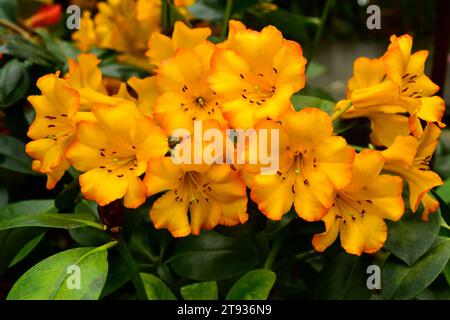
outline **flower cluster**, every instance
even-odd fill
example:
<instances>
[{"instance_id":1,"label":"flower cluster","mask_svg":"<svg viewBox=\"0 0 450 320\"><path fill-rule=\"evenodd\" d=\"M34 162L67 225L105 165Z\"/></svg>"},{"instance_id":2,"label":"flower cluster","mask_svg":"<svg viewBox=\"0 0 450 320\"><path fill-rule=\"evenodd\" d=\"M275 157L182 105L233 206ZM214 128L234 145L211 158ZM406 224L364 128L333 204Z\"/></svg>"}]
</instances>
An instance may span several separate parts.
<instances>
[{"instance_id":1,"label":"flower cluster","mask_svg":"<svg viewBox=\"0 0 450 320\"><path fill-rule=\"evenodd\" d=\"M103 206L121 198L125 207L136 208L142 205L148 197L158 195L149 212L154 227L168 229L174 237L197 235L204 229L211 229L220 224L230 226L244 223L248 220L247 203L250 198L268 219L279 220L292 209L306 221L324 221L326 231L313 237L313 245L317 251L323 251L334 242L339 234L342 247L350 253L377 252L388 237L384 219L399 220L404 212L402 193L404 179L409 184L411 209L415 211L421 201L425 204L424 217L437 209L437 203L427 192L433 187L442 183L438 175L430 171L429 164L439 137L443 107L442 99L433 95L438 88L422 73L426 52L410 54L411 40L410 36L393 37L387 52L382 58L371 60L362 57L356 61L354 77L349 81L348 98L336 104L336 112L348 118L367 117L372 120L372 141L377 145L388 147L381 151L367 149L358 153L341 137L334 134L332 116L318 108L305 108L296 112L290 98L305 86L305 60L300 44L283 38L281 32L271 25L258 32L248 29L240 22L231 20L229 26L228 39L215 45L207 39L211 32L208 28L189 28L180 21L175 24L172 37L161 35L156 26L151 35L134 31L135 36L148 36L147 62L155 67L156 75L141 79L134 77L112 89L106 86L98 65L99 61L93 54L81 54L76 61L69 61L70 70L62 79L58 73L44 76L36 83L42 95L28 97L36 112L36 117L28 132L31 141L25 150L33 159L33 169L48 175L47 187L52 189L70 165L80 171L79 181L83 195ZM197 163L193 154L183 154L192 162L176 163L170 154L198 143L189 137L195 130L195 121L203 121L202 132L212 128L223 134L218 140L233 139L227 135L227 129L255 129L258 136L262 129L277 129L279 140L268 140L269 146L276 144L280 162L277 170L267 173L260 170L265 164L260 158L254 163L245 161L240 164L225 161L230 154L213 154L217 161ZM246 159L253 157L247 144L243 149L230 152L237 158ZM174 140L174 132L180 129L189 133ZM99 12L113 14L112 2ZM135 5L149 4L153 1L138 0ZM105 20L95 18L98 30ZM121 41L104 36L102 41ZM78 32L90 32L89 27ZM103 30L111 28L106 23Z\"/></svg>"},{"instance_id":2,"label":"flower cluster","mask_svg":"<svg viewBox=\"0 0 450 320\"><path fill-rule=\"evenodd\" d=\"M108 0L105 2L98 2L97 7L98 11L93 18L90 10L83 11L83 15L80 23L80 29L71 36L81 51L88 51L94 47L114 50L120 53L119 60L151 70L151 66L145 58L144 54L147 48L147 42L149 38L153 33L161 31L161 0ZM194 4L192 0L179 0L174 3L181 8Z\"/></svg>"}]
</instances>

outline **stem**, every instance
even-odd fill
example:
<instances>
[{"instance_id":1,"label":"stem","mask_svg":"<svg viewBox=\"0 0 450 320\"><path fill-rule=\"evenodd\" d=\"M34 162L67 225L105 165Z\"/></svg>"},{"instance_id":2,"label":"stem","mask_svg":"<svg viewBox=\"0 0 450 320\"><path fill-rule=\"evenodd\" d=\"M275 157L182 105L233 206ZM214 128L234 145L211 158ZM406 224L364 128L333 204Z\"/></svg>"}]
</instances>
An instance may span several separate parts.
<instances>
[{"instance_id":1,"label":"stem","mask_svg":"<svg viewBox=\"0 0 450 320\"><path fill-rule=\"evenodd\" d=\"M224 15L223 20L221 33L220 35L221 39L225 39L228 29L228 21L229 21L233 5L233 0L227 0Z\"/></svg>"},{"instance_id":2,"label":"stem","mask_svg":"<svg viewBox=\"0 0 450 320\"><path fill-rule=\"evenodd\" d=\"M263 267L265 269L271 269L275 260L275 259L279 252L286 238L286 234L285 233L275 239L274 243L267 257Z\"/></svg>"},{"instance_id":3,"label":"stem","mask_svg":"<svg viewBox=\"0 0 450 320\"><path fill-rule=\"evenodd\" d=\"M118 244L118 249L120 254L122 258L125 262L128 267L129 274L132 282L136 290L137 294L139 300L148 300L145 288L138 269L136 264L129 250L125 240L122 235L119 235L118 240L119 246Z\"/></svg>"},{"instance_id":4,"label":"stem","mask_svg":"<svg viewBox=\"0 0 450 320\"><path fill-rule=\"evenodd\" d=\"M5 19L0 19L0 26L2 26L13 31L21 36L26 39L31 39L31 36L29 32L16 24L9 21Z\"/></svg>"},{"instance_id":5,"label":"stem","mask_svg":"<svg viewBox=\"0 0 450 320\"><path fill-rule=\"evenodd\" d=\"M307 70L313 60L316 50L321 38L328 15L330 7L331 7L333 0L326 0L322 13L320 20L320 24L315 34L314 40L311 48L310 51L308 59L308 63L306 67L306 71Z\"/></svg>"},{"instance_id":6,"label":"stem","mask_svg":"<svg viewBox=\"0 0 450 320\"><path fill-rule=\"evenodd\" d=\"M314 250L310 250L296 255L292 257L293 259L302 261L305 260L309 259L309 258L314 256L318 253Z\"/></svg>"},{"instance_id":7,"label":"stem","mask_svg":"<svg viewBox=\"0 0 450 320\"><path fill-rule=\"evenodd\" d=\"M342 109L337 111L331 116L331 120L334 122L336 120L343 114L351 108L352 104L352 103L353 102L349 101L348 105Z\"/></svg>"},{"instance_id":8,"label":"stem","mask_svg":"<svg viewBox=\"0 0 450 320\"><path fill-rule=\"evenodd\" d=\"M162 0L162 31L164 34L168 34L169 32L170 21L169 10L169 5L168 1L170 0Z\"/></svg>"}]
</instances>

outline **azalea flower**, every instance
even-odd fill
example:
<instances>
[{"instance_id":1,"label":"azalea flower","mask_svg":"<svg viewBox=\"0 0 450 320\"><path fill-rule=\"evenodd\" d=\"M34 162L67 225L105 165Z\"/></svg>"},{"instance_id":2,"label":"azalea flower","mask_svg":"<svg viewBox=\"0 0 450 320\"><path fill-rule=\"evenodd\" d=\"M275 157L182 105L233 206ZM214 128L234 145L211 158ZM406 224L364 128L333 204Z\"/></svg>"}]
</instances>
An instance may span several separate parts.
<instances>
[{"instance_id":1,"label":"azalea flower","mask_svg":"<svg viewBox=\"0 0 450 320\"><path fill-rule=\"evenodd\" d=\"M89 111L97 103L114 105L122 99L120 99L109 96L107 91L103 83L102 74L98 66L100 60L93 54L79 54L77 58L78 62L75 61L69 57L69 72L64 76L68 83L72 88L76 89L80 96L81 111Z\"/></svg>"},{"instance_id":2,"label":"azalea flower","mask_svg":"<svg viewBox=\"0 0 450 320\"><path fill-rule=\"evenodd\" d=\"M78 92L70 87L64 79L59 78L59 73L46 75L38 79L37 86L41 90L41 95L28 96L28 100L35 109L36 116L27 133L29 137L34 140L26 144L26 151L29 156L33 158L32 167L34 170L47 175L47 188L52 189L70 166L64 156L64 151L73 138L75 131L75 125L78 121L91 118L91 114L87 112L79 112L80 106L79 102L80 100Z\"/></svg>"},{"instance_id":3,"label":"azalea flower","mask_svg":"<svg viewBox=\"0 0 450 320\"><path fill-rule=\"evenodd\" d=\"M354 74L348 83L347 98L337 103L337 109L341 110L351 102L353 106L341 117L346 118L366 117L370 119L372 128L371 140L374 144L388 146L392 143L397 135L406 135L410 132L419 137L422 130L419 119L431 122L436 122L441 127L445 126L441 121L445 107L444 101L439 97L434 95L439 89L424 73L424 64L429 52L422 50L411 55L412 39L408 34L400 37L392 36L389 48L383 57L378 59L358 58L354 64ZM405 123L404 113L409 113L408 128L406 133L406 127L396 125Z\"/></svg>"},{"instance_id":4,"label":"azalea flower","mask_svg":"<svg viewBox=\"0 0 450 320\"><path fill-rule=\"evenodd\" d=\"M65 155L72 165L78 170L84 172L79 178L82 193L88 199L96 201L99 205L104 206L118 199L124 198L124 207L135 208L141 205L146 200L146 187L139 177L146 171L147 163L150 159L164 156L168 149L167 138L161 129L154 125L151 119L141 114L135 104L130 101L122 101L113 106L97 104L92 111L97 121L82 121L77 126L77 132L74 140L67 149Z\"/></svg>"},{"instance_id":5,"label":"azalea flower","mask_svg":"<svg viewBox=\"0 0 450 320\"><path fill-rule=\"evenodd\" d=\"M285 213L289 211L293 204L298 215L308 221L315 221L321 219L332 205L336 190L344 187L350 182L352 171L352 164L354 152L342 137L333 136L333 128L331 120L328 114L316 108L307 108L297 112L286 112L281 118L281 124L271 120L265 120L259 127L278 129L280 139L279 143L280 169L274 174L261 173L254 175L253 180L250 184L252 200L256 202L260 211L272 220L280 220Z\"/></svg>"},{"instance_id":6,"label":"azalea flower","mask_svg":"<svg viewBox=\"0 0 450 320\"><path fill-rule=\"evenodd\" d=\"M245 129L250 128L259 120L269 117L275 119L291 106L290 98L293 94L305 86L305 68L306 60L302 55L302 49L298 43L284 39L280 31L272 26L267 26L260 32L249 30L230 29L233 35L228 38L226 48L218 48L211 59L212 71L209 81L212 89L220 96L224 98L223 111L224 116L230 123L232 127Z\"/></svg>"},{"instance_id":7,"label":"azalea flower","mask_svg":"<svg viewBox=\"0 0 450 320\"><path fill-rule=\"evenodd\" d=\"M170 135L175 129L184 128L192 132L194 120L205 120L210 118L218 121L221 126L226 126L227 123L223 116L220 108L221 104L221 100L214 91L210 89L207 80L210 73L210 60L215 48L212 43L206 41L191 49L182 48L177 50L173 57L163 62L157 70L156 83L161 94L156 100L154 106L154 114L155 118L166 131Z\"/></svg>"},{"instance_id":8,"label":"azalea flower","mask_svg":"<svg viewBox=\"0 0 450 320\"><path fill-rule=\"evenodd\" d=\"M152 33L160 30L161 18L161 1L157 0L107 0L109 1L97 3L98 12L92 21L90 14L83 13L83 18L80 24L80 29L72 35L73 39L78 45L81 50L90 50L93 46L103 48L115 50L122 54L117 58L121 61L140 66L151 71L152 67L147 62L144 55L147 41Z\"/></svg>"},{"instance_id":9,"label":"azalea flower","mask_svg":"<svg viewBox=\"0 0 450 320\"><path fill-rule=\"evenodd\" d=\"M430 170L430 162L433 154L437 146L441 130L434 123L429 123L426 127L420 139L410 136L398 136L390 147L382 152L386 161L384 166L384 170L391 172L400 176L408 183L409 189L409 199L410 207L413 212L417 211L419 205L422 200L424 206L424 210L422 216L424 220L428 220L428 215L438 209L439 203L429 195L429 191L434 187L444 184L438 174Z\"/></svg>"},{"instance_id":10,"label":"azalea flower","mask_svg":"<svg viewBox=\"0 0 450 320\"><path fill-rule=\"evenodd\" d=\"M195 149L197 142L195 138L190 133L186 136L182 136L180 143L175 146L171 156L150 160L144 181L147 187L147 195L151 196L163 192L164 193L153 205L150 211L150 217L156 228L167 228L174 237L183 237L191 233L196 235L200 234L201 229L212 229L218 224L230 226L246 222L248 218L247 209L247 198L245 185L238 173L229 164L222 164L226 154L221 153L213 154L211 165L202 160L199 164L195 164ZM203 122L201 138L206 130L216 128L222 132L222 146L227 138L217 120L210 119ZM211 144L202 140L199 144L205 147ZM187 150L194 150L189 154L183 154ZM173 156L178 154L179 158ZM180 158L187 160L183 162Z\"/></svg>"},{"instance_id":11,"label":"azalea flower","mask_svg":"<svg viewBox=\"0 0 450 320\"><path fill-rule=\"evenodd\" d=\"M382 247L387 237L387 227L383 219L395 221L400 219L404 211L404 205L402 197L402 179L396 176L384 175L380 174L383 167L384 159L380 152L372 150L365 150L355 156L353 171L353 177L351 183L337 192L332 207L324 217L326 231L313 237L312 244L316 250L322 252L334 242L339 234L342 247L349 253L359 255L363 253L374 253Z\"/></svg>"},{"instance_id":12,"label":"azalea flower","mask_svg":"<svg viewBox=\"0 0 450 320\"><path fill-rule=\"evenodd\" d=\"M210 28L190 28L180 21L174 23L174 30L171 38L158 32L153 32L148 42L148 49L146 52L146 56L150 58L150 63L154 65L159 66L161 62L173 56L176 51L181 48L192 49L204 41L210 36L211 32Z\"/></svg>"}]
</instances>

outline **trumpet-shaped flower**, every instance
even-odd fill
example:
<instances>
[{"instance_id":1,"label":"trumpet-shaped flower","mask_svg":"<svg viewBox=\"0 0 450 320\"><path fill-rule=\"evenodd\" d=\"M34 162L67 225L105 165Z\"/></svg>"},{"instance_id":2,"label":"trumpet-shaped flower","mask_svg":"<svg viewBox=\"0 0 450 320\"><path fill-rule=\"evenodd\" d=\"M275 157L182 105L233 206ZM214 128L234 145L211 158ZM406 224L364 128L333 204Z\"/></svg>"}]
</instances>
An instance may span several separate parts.
<instances>
[{"instance_id":1,"label":"trumpet-shaped flower","mask_svg":"<svg viewBox=\"0 0 450 320\"><path fill-rule=\"evenodd\" d=\"M306 60L302 55L302 49L298 43L284 39L280 31L271 25L260 31L233 29L235 33L227 40L226 48L218 48L212 58L212 73L209 80L211 87L217 94L225 99L223 106L223 114L230 123L232 127L245 129L250 128L259 120L269 118L276 119L291 106L290 98L293 94L305 86L305 68Z\"/></svg>"},{"instance_id":2,"label":"trumpet-shaped flower","mask_svg":"<svg viewBox=\"0 0 450 320\"><path fill-rule=\"evenodd\" d=\"M274 174L256 174L250 184L252 200L256 202L260 211L272 220L280 220L285 213L289 211L293 204L298 215L307 221L315 221L321 219L332 205L336 189L341 189L350 182L354 152L342 137L332 136L333 128L331 120L328 114L318 109L309 108L296 112L286 112L281 118L281 124L270 120L265 120L259 127L267 127L279 129L279 170Z\"/></svg>"},{"instance_id":3,"label":"trumpet-shaped flower","mask_svg":"<svg viewBox=\"0 0 450 320\"><path fill-rule=\"evenodd\" d=\"M167 157L151 160L143 182L147 185L147 194L151 196L161 192L166 192L154 203L149 215L156 228L166 228L176 237L186 236L191 233L198 235L202 229L212 229L218 224L231 226L246 222L248 218L247 209L247 198L245 185L237 172L229 164L222 164L225 155L220 152L209 155L211 158L208 165L204 160L198 163L195 162L196 152L195 148L200 144L204 148L210 144L190 134L183 136L181 142L175 146L172 152L172 157ZM219 136L215 139L223 139L221 145L223 146L227 138L219 123L214 119L203 121L202 134L211 129L217 129ZM193 147L195 152L190 151Z\"/></svg>"},{"instance_id":4,"label":"trumpet-shaped flower","mask_svg":"<svg viewBox=\"0 0 450 320\"><path fill-rule=\"evenodd\" d=\"M434 187L444 184L438 174L430 170L430 163L432 155L436 148L441 131L436 125L429 123L426 127L420 139L410 136L398 136L390 147L383 152L383 155L386 160L384 170L391 172L400 176L408 183L410 195L409 200L411 210L415 213L421 201L425 207L422 216L424 220L428 220L428 215L438 209L439 203L427 193Z\"/></svg>"},{"instance_id":5,"label":"trumpet-shaped flower","mask_svg":"<svg viewBox=\"0 0 450 320\"><path fill-rule=\"evenodd\" d=\"M158 66L165 60L173 56L176 51L181 48L192 49L207 39L211 32L210 28L190 28L183 23L184 22L177 21L174 26L174 30L171 38L158 32L154 32L151 36L148 42L148 49L145 55L150 58L150 63L154 65Z\"/></svg>"},{"instance_id":6,"label":"trumpet-shaped flower","mask_svg":"<svg viewBox=\"0 0 450 320\"><path fill-rule=\"evenodd\" d=\"M184 128L192 132L193 128L193 120L199 120L214 119L219 122L221 126L225 126L226 122L222 115L220 107L221 101L215 92L211 90L208 84L207 79L210 73L210 60L215 48L212 43L206 41L192 49L178 49L173 58L167 60L162 63L158 69L156 78L156 82L161 94L155 101L154 110L154 117L161 125L169 135L175 130L180 128Z\"/></svg>"},{"instance_id":7,"label":"trumpet-shaped flower","mask_svg":"<svg viewBox=\"0 0 450 320\"><path fill-rule=\"evenodd\" d=\"M135 208L141 205L146 199L146 187L139 177L145 172L148 160L164 156L168 149L167 138L161 129L155 126L151 119L141 114L135 104L130 101L123 101L113 106L105 105L96 105L92 111L97 121L83 121L78 124L76 136L66 151L66 157L75 168L84 172L79 178L82 193L88 199L96 201L100 205L106 205L115 200L124 198L124 205L129 208Z\"/></svg>"},{"instance_id":8,"label":"trumpet-shaped flower","mask_svg":"<svg viewBox=\"0 0 450 320\"><path fill-rule=\"evenodd\" d=\"M89 50L94 46L101 48L112 49L122 53L119 57L120 60L150 69L152 68L147 62L144 55L146 48L146 43L152 33L160 30L161 5L161 1L157 0L107 0L109 1L97 3L98 11L93 22L89 14L84 13L80 25L80 30L76 31L72 36L74 41L78 43L79 48L83 50Z\"/></svg>"},{"instance_id":9,"label":"trumpet-shaped flower","mask_svg":"<svg viewBox=\"0 0 450 320\"><path fill-rule=\"evenodd\" d=\"M93 54L80 54L77 58L78 62L75 62L73 59L69 58L69 72L64 76L68 83L72 88L76 89L80 96L80 108L84 111L89 111L96 103L107 104L116 104L123 99L109 96L105 87L102 81L102 73L98 66L100 60Z\"/></svg>"},{"instance_id":10,"label":"trumpet-shaped flower","mask_svg":"<svg viewBox=\"0 0 450 320\"><path fill-rule=\"evenodd\" d=\"M424 66L429 52L424 50L411 54L412 39L408 34L400 37L392 36L391 43L383 57L379 59L360 58L355 61L353 78L348 81L347 99L340 101L337 105L337 109L342 109L351 101L353 107L342 116L345 118L366 117L372 120L372 126L373 130L372 136L374 144L389 146L393 141L397 133L395 123L403 120L398 114L408 112L410 116L409 121L409 131L419 138L422 130L419 118L428 122L435 122L441 127L445 126L441 121L445 108L445 102L439 97L434 95L439 89L424 73ZM373 122L378 120L377 126ZM393 115L388 118L386 114Z\"/></svg>"},{"instance_id":11,"label":"trumpet-shaped flower","mask_svg":"<svg viewBox=\"0 0 450 320\"><path fill-rule=\"evenodd\" d=\"M312 242L315 249L322 252L335 241L339 233L342 247L349 253L359 255L363 253L374 253L382 247L387 237L387 228L383 218L395 221L400 219L404 211L404 205L402 197L402 179L396 176L381 175L384 159L380 152L371 150L365 150L355 156L353 171L353 177L351 183L337 192L333 205L323 219L326 228L325 232L314 236Z\"/></svg>"},{"instance_id":12,"label":"trumpet-shaped flower","mask_svg":"<svg viewBox=\"0 0 450 320\"><path fill-rule=\"evenodd\" d=\"M72 139L75 132L75 123L81 119L90 117L90 113L83 112L79 112L80 99L77 91L71 88L64 79L59 78L59 73L46 75L38 79L37 86L41 90L41 95L28 96L28 99L36 111L36 116L28 131L28 136L33 140L26 145L26 152L34 159L32 163L33 170L40 172L47 175L47 188L52 189L65 172L70 166L64 156L64 151Z\"/></svg>"}]
</instances>

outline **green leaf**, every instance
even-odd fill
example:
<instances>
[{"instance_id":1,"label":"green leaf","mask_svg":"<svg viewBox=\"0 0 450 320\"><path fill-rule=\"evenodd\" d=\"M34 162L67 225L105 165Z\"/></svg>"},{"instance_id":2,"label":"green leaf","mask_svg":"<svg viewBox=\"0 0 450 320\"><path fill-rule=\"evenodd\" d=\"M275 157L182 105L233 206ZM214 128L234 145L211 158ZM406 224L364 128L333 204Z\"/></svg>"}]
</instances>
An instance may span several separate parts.
<instances>
[{"instance_id":1,"label":"green leaf","mask_svg":"<svg viewBox=\"0 0 450 320\"><path fill-rule=\"evenodd\" d=\"M0 276L8 269L12 262L18 254L30 241L37 236L42 233L42 228L16 228L12 229L0 231Z\"/></svg>"},{"instance_id":2,"label":"green leaf","mask_svg":"<svg viewBox=\"0 0 450 320\"><path fill-rule=\"evenodd\" d=\"M14 22L16 21L17 9L17 0L2 0L0 3L0 19L5 19Z\"/></svg>"},{"instance_id":3,"label":"green leaf","mask_svg":"<svg viewBox=\"0 0 450 320\"><path fill-rule=\"evenodd\" d=\"M102 61L99 66L102 72L103 76L108 77L117 78L125 81L134 76L141 78L148 76L150 74L145 70L141 69L135 66L118 62L114 60L114 56L109 58Z\"/></svg>"},{"instance_id":4,"label":"green leaf","mask_svg":"<svg viewBox=\"0 0 450 320\"><path fill-rule=\"evenodd\" d=\"M37 175L37 173L31 170L31 164L32 160L25 152L25 147L24 143L16 138L2 134L0 134L0 168L31 175Z\"/></svg>"},{"instance_id":5,"label":"green leaf","mask_svg":"<svg viewBox=\"0 0 450 320\"><path fill-rule=\"evenodd\" d=\"M404 215L400 221L394 222L388 221L388 237L384 247L407 264L411 266L424 254L430 249L438 235L440 227L440 210L430 215L428 223L423 221L420 214L408 212Z\"/></svg>"},{"instance_id":6,"label":"green leaf","mask_svg":"<svg viewBox=\"0 0 450 320\"><path fill-rule=\"evenodd\" d=\"M311 62L306 72L306 78L309 80L316 78L320 76L326 72L326 68L325 66L314 61Z\"/></svg>"},{"instance_id":7,"label":"green leaf","mask_svg":"<svg viewBox=\"0 0 450 320\"><path fill-rule=\"evenodd\" d=\"M9 193L8 189L6 185L2 179L0 179L0 207L2 207L8 204L9 200Z\"/></svg>"},{"instance_id":8,"label":"green leaf","mask_svg":"<svg viewBox=\"0 0 450 320\"><path fill-rule=\"evenodd\" d=\"M175 251L173 255L168 261L170 265L176 273L185 278L202 281L217 280L221 280L237 276L249 271L256 267L266 255L268 250L268 241L266 236L262 235L258 237L244 238L236 238L230 237L211 231L203 231L200 236L189 236L178 241L175 247Z\"/></svg>"},{"instance_id":9,"label":"green leaf","mask_svg":"<svg viewBox=\"0 0 450 320\"><path fill-rule=\"evenodd\" d=\"M14 56L21 59L27 60L35 64L47 67L58 70L63 67L58 59L54 57L54 55L41 45L35 43L16 35L15 35L2 38L4 44L0 46L0 52L6 54Z\"/></svg>"},{"instance_id":10,"label":"green leaf","mask_svg":"<svg viewBox=\"0 0 450 320\"><path fill-rule=\"evenodd\" d=\"M393 256L390 256L382 268L382 294L384 299L410 299L422 292L426 288L437 278L448 262L450 257L450 239L446 238L439 238L433 245L429 252L422 256L413 266L409 266Z\"/></svg>"},{"instance_id":11,"label":"green leaf","mask_svg":"<svg viewBox=\"0 0 450 320\"><path fill-rule=\"evenodd\" d=\"M95 222L91 214L86 213L78 214L65 214L49 213L49 211L54 210L53 201L47 200L29 200L11 204L4 207L0 208L0 230L3 230L12 228L33 226L44 227L48 227L68 229L73 229L88 226L103 230L103 226Z\"/></svg>"},{"instance_id":12,"label":"green leaf","mask_svg":"<svg viewBox=\"0 0 450 320\"><path fill-rule=\"evenodd\" d=\"M446 265L443 271L445 277L447 282L449 285L450 287L450 259L449 261Z\"/></svg>"},{"instance_id":13,"label":"green leaf","mask_svg":"<svg viewBox=\"0 0 450 320\"><path fill-rule=\"evenodd\" d=\"M21 261L31 253L45 236L45 232L42 232L37 236L24 245L14 258L12 262L9 264L9 268L12 267Z\"/></svg>"},{"instance_id":14,"label":"green leaf","mask_svg":"<svg viewBox=\"0 0 450 320\"><path fill-rule=\"evenodd\" d=\"M334 111L335 103L331 101L321 99L316 97L304 95L297 94L297 95L292 96L291 101L296 111L297 111L301 110L305 108L312 107L318 108L326 112L331 115Z\"/></svg>"},{"instance_id":15,"label":"green leaf","mask_svg":"<svg viewBox=\"0 0 450 320\"><path fill-rule=\"evenodd\" d=\"M339 252L332 260L327 263L320 273L316 284L314 288L314 296L319 299L348 299L352 300L369 299L371 294L366 283L368 275L367 274L367 267L370 263L366 255L360 256L352 255L345 252Z\"/></svg>"},{"instance_id":16,"label":"green leaf","mask_svg":"<svg viewBox=\"0 0 450 320\"><path fill-rule=\"evenodd\" d=\"M27 271L14 285L6 299L10 300L93 300L98 299L105 283L108 271L107 254L106 245L98 248L89 247L87 248L78 248L65 251L52 256L40 262ZM69 269L70 265L79 267L80 285L79 289L69 286L76 274Z\"/></svg>"},{"instance_id":17,"label":"green leaf","mask_svg":"<svg viewBox=\"0 0 450 320\"><path fill-rule=\"evenodd\" d=\"M446 180L445 179L444 185L438 187L435 191L439 196L445 203L450 204L450 178Z\"/></svg>"},{"instance_id":18,"label":"green leaf","mask_svg":"<svg viewBox=\"0 0 450 320\"><path fill-rule=\"evenodd\" d=\"M226 300L266 300L272 288L275 283L276 278L276 274L269 270L263 269L259 269L248 272L244 275L235 283L226 296Z\"/></svg>"},{"instance_id":19,"label":"green leaf","mask_svg":"<svg viewBox=\"0 0 450 320\"><path fill-rule=\"evenodd\" d=\"M175 296L162 280L155 276L151 274L147 273L141 273L140 275L144 284L144 285L148 300L176 300Z\"/></svg>"},{"instance_id":20,"label":"green leaf","mask_svg":"<svg viewBox=\"0 0 450 320\"><path fill-rule=\"evenodd\" d=\"M100 299L101 299L112 294L119 289L125 285L130 279L129 273L128 271L128 267L125 261L119 256L111 256L108 258L109 266L109 270L107 278L101 294Z\"/></svg>"},{"instance_id":21,"label":"green leaf","mask_svg":"<svg viewBox=\"0 0 450 320\"><path fill-rule=\"evenodd\" d=\"M16 59L12 59L5 64L0 70L0 108L4 108L8 107L12 105L21 99L24 98L30 86L30 79L26 64Z\"/></svg>"},{"instance_id":22,"label":"green leaf","mask_svg":"<svg viewBox=\"0 0 450 320\"><path fill-rule=\"evenodd\" d=\"M181 294L184 300L218 300L218 289L216 281L209 281L207 282L196 283L185 286L180 289Z\"/></svg>"}]
</instances>

